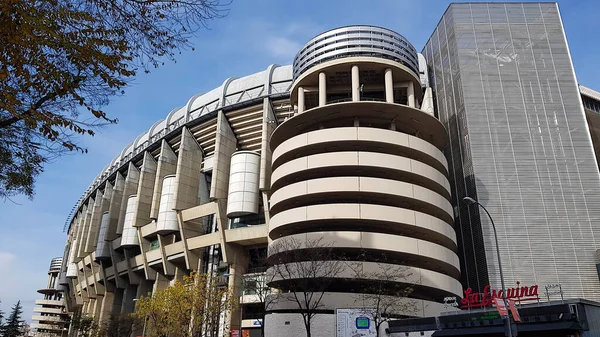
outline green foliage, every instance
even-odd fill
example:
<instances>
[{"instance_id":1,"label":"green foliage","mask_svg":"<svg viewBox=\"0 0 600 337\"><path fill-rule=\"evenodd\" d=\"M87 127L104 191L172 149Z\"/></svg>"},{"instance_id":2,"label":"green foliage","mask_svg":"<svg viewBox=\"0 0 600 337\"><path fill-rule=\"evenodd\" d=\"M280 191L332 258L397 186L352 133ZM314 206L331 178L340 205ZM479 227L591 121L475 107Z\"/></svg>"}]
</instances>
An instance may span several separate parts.
<instances>
[{"instance_id":1,"label":"green foliage","mask_svg":"<svg viewBox=\"0 0 600 337\"><path fill-rule=\"evenodd\" d=\"M190 335L195 336L201 332L208 336L215 336L219 326L219 317L221 313L230 310L233 302L232 297L227 288L219 285L217 276L210 274L202 274L193 271L190 276L184 276L183 281L177 281L171 286L155 292L151 297L143 297L136 303L136 318L146 322L146 336L155 337L167 336L172 337L185 337Z\"/></svg>"},{"instance_id":2,"label":"green foliage","mask_svg":"<svg viewBox=\"0 0 600 337\"><path fill-rule=\"evenodd\" d=\"M139 326L139 321L134 315L130 314L111 314L106 322L101 323L97 331L96 337L129 337L132 333L135 327Z\"/></svg>"},{"instance_id":3,"label":"green foliage","mask_svg":"<svg viewBox=\"0 0 600 337\"><path fill-rule=\"evenodd\" d=\"M98 329L98 325L91 316L81 314L81 311L76 311L71 319L71 328L77 332L78 337L90 337L95 335Z\"/></svg>"},{"instance_id":4,"label":"green foliage","mask_svg":"<svg viewBox=\"0 0 600 337\"><path fill-rule=\"evenodd\" d=\"M17 337L22 335L22 329L24 322L21 318L22 312L22 307L19 300L13 307L10 314L7 319L5 324L0 328L0 334L4 337Z\"/></svg>"},{"instance_id":5,"label":"green foliage","mask_svg":"<svg viewBox=\"0 0 600 337\"><path fill-rule=\"evenodd\" d=\"M44 162L68 151L88 152L79 146L74 136L93 135L97 127L118 122L102 110L112 96L120 95L140 70L147 72L162 64L162 60L174 60L176 54L189 47L189 38L209 20L225 15L219 0L203 0L195 1L173 0L1 0L0 6L0 99L0 198L22 193L32 198L34 179L42 170Z\"/></svg>"}]
</instances>

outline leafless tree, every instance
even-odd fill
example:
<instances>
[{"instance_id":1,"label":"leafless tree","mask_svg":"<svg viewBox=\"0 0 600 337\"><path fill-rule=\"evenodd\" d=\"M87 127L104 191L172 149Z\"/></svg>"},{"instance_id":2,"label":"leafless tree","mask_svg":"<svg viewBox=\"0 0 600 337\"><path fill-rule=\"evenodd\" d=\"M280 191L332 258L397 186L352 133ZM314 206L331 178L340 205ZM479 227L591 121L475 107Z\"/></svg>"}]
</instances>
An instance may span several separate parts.
<instances>
[{"instance_id":1,"label":"leafless tree","mask_svg":"<svg viewBox=\"0 0 600 337\"><path fill-rule=\"evenodd\" d=\"M416 314L418 310L416 301L408 298L410 294L414 292L414 284L419 282L415 278L412 268L402 265L395 265L379 262L375 263L375 268L371 268L365 269L364 262L349 261L347 264L348 268L355 279L367 280L364 287L361 289L361 293L357 294L357 299L364 309L361 314L371 319L374 323L377 335L379 337L381 326L388 321L398 318L402 315L412 315Z\"/></svg>"},{"instance_id":2,"label":"leafless tree","mask_svg":"<svg viewBox=\"0 0 600 337\"><path fill-rule=\"evenodd\" d=\"M269 262L271 267L267 273L272 273L272 281L270 285L282 291L276 296L278 302L287 301L294 303L301 314L306 331L307 337L311 337L311 324L314 317L323 307L322 301L325 293L335 281L335 277L343 271L346 265L337 257L332 243L325 242L322 238L301 240L287 236L275 242L269 247Z\"/></svg>"}]
</instances>

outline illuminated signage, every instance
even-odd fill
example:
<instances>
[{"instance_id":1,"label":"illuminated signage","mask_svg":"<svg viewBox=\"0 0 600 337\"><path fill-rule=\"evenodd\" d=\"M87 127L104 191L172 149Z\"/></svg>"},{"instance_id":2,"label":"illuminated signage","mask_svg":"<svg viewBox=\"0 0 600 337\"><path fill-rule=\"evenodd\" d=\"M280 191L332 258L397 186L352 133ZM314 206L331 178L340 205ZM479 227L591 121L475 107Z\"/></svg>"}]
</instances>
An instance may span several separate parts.
<instances>
[{"instance_id":1,"label":"illuminated signage","mask_svg":"<svg viewBox=\"0 0 600 337\"><path fill-rule=\"evenodd\" d=\"M502 290L492 289L490 285L487 285L484 289L483 293L473 291L472 288L467 288L464 292L464 296L461 302L461 309L470 308L487 307L492 305L495 298L502 298ZM516 302L521 302L539 300L538 289L538 285L528 286L521 286L520 282L516 282L517 287L507 289L505 298L514 300Z\"/></svg>"}]
</instances>

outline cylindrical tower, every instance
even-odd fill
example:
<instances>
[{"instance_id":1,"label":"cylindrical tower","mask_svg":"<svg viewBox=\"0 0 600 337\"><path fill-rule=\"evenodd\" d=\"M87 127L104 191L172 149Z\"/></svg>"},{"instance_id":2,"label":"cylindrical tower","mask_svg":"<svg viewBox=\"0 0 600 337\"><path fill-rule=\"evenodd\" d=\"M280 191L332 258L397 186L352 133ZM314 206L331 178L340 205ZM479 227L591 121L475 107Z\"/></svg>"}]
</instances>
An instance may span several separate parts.
<instances>
[{"instance_id":1,"label":"cylindrical tower","mask_svg":"<svg viewBox=\"0 0 600 337\"><path fill-rule=\"evenodd\" d=\"M162 185L162 189L159 207L159 211L156 226L156 232L160 234L167 234L178 231L179 227L177 219L177 213L173 209L175 202L176 175L169 175L164 178Z\"/></svg>"},{"instance_id":2,"label":"cylindrical tower","mask_svg":"<svg viewBox=\"0 0 600 337\"><path fill-rule=\"evenodd\" d=\"M59 276L62 266L63 257L58 257L52 259L48 273L48 282L46 287L38 290L38 293L43 294L44 298L36 301L32 321L38 321L31 324L31 328L36 330L36 336L59 336L66 332L66 324L68 317L62 296L64 290L63 286L59 284Z\"/></svg>"},{"instance_id":3,"label":"cylindrical tower","mask_svg":"<svg viewBox=\"0 0 600 337\"><path fill-rule=\"evenodd\" d=\"M443 297L461 295L460 272L453 218L447 162L442 152L447 143L447 131L434 115L420 109L424 89L420 85L417 53L412 45L401 35L383 28L367 26L351 26L328 31L310 40L297 55L294 61L294 80L291 90L291 104L296 106L296 115L278 126L271 137L272 165L269 234L271 240L269 260L275 267L316 256L308 251L328 247L332 253L323 255L347 265L359 266L360 273L344 268L335 274L316 272L321 284L328 284L318 310L326 312L340 308L357 308L366 305L359 295L373 292L373 284L382 280L380 270L403 270L403 275L396 275L385 281L382 296L398 296L398 288L411 288L407 300L415 306L398 306L396 316L417 316L437 314L443 310ZM270 285L286 293L310 290L312 282L306 282L298 272L294 279L286 280L276 277ZM272 306L271 311L294 312L290 302L282 301ZM307 254L295 254L288 250L302 250ZM285 241L296 242L286 246Z\"/></svg>"}]
</instances>

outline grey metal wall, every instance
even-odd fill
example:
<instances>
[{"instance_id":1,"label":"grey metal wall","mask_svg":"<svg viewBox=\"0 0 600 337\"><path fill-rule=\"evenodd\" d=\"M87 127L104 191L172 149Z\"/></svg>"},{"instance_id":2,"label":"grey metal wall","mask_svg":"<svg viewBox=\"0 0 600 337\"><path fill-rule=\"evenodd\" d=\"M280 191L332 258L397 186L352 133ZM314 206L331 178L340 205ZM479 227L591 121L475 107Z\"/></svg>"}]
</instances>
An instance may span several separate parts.
<instances>
[{"instance_id":1,"label":"grey metal wall","mask_svg":"<svg viewBox=\"0 0 600 337\"><path fill-rule=\"evenodd\" d=\"M504 270L508 288L520 281L523 285L561 283L566 296L600 300L600 283L595 269L594 252L600 242L600 177L593 154L593 150L557 5L553 3L463 3L450 5L423 51L430 69L430 75L436 93L437 113L449 130L452 144L447 154L451 164L455 202L466 195L476 198L490 211L497 225ZM492 230L486 215L457 202L457 234L461 243L464 285L479 288L489 282L499 288L500 284Z\"/></svg>"}]
</instances>

